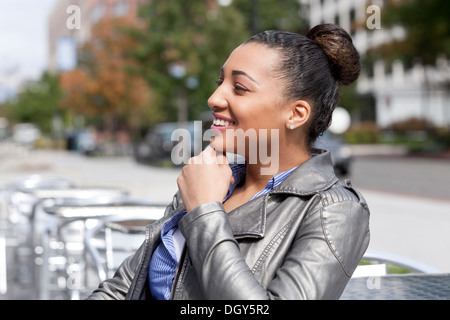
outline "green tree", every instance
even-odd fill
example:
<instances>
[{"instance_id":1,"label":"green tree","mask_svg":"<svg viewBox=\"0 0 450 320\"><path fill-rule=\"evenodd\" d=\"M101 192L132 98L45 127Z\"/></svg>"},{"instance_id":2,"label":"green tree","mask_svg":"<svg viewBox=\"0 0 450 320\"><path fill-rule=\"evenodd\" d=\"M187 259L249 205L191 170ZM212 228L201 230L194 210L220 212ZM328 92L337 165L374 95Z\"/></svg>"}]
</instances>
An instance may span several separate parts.
<instances>
[{"instance_id":1,"label":"green tree","mask_svg":"<svg viewBox=\"0 0 450 320\"><path fill-rule=\"evenodd\" d=\"M298 0L280 0L276 1L272 0L234 0L232 5L236 7L239 11L244 13L246 21L247 27L252 34L266 30L270 30L275 29L301 33L303 34L307 31L308 25L307 20L302 18L302 8Z\"/></svg>"},{"instance_id":2,"label":"green tree","mask_svg":"<svg viewBox=\"0 0 450 320\"><path fill-rule=\"evenodd\" d=\"M128 56L127 52L134 49L137 45L127 32L128 28L135 26L135 21L117 18L118 19L106 19L95 25L92 31L93 39L83 45L79 53L80 57L78 68L62 73L60 79L60 84L64 94L60 102L61 107L75 114L84 116L90 121L98 121L97 126L102 127L112 135L120 128L130 130L140 123L147 116L146 108L151 100L151 93L146 82L138 75L132 73L128 69L133 67L134 63L133 59Z\"/></svg>"},{"instance_id":3,"label":"green tree","mask_svg":"<svg viewBox=\"0 0 450 320\"><path fill-rule=\"evenodd\" d=\"M385 27L401 26L406 31L406 37L402 40L397 40L373 49L370 53L376 57L391 61L395 59L400 59L408 65L418 61L425 65L434 65L438 56L444 54L448 57L450 54L450 25L449 21L450 3L448 0L429 0L425 1L415 0L409 0L397 1L391 0L386 2L382 15L383 23Z\"/></svg>"},{"instance_id":4,"label":"green tree","mask_svg":"<svg viewBox=\"0 0 450 320\"><path fill-rule=\"evenodd\" d=\"M52 121L54 116L61 112L58 106L58 102L62 95L62 92L59 86L59 76L44 72L40 79L36 82L31 83L24 88L15 98L6 103L4 113L11 123L17 123L26 122L35 124L45 133L51 133L52 127Z\"/></svg>"}]
</instances>

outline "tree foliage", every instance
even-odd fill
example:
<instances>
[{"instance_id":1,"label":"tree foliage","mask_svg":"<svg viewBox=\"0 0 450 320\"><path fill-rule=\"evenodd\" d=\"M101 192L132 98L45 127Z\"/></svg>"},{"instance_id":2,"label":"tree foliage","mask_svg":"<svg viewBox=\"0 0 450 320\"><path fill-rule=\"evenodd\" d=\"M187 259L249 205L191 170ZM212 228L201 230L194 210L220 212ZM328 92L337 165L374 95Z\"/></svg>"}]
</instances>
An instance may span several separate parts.
<instances>
[{"instance_id":1,"label":"tree foliage","mask_svg":"<svg viewBox=\"0 0 450 320\"><path fill-rule=\"evenodd\" d=\"M300 3L296 0L280 0L276 1L272 0L234 0L233 4L239 11L243 13L245 18L247 27L252 34L266 30L282 30L301 33L306 33L308 25L306 20L301 18L302 14Z\"/></svg>"},{"instance_id":2,"label":"tree foliage","mask_svg":"<svg viewBox=\"0 0 450 320\"><path fill-rule=\"evenodd\" d=\"M142 119L151 100L151 92L146 82L140 76L128 71L136 64L127 54L128 50L132 50L137 45L125 30L130 26L131 21L127 19L107 19L96 25L92 31L93 40L85 44L79 53L80 57L78 67L74 70L62 73L60 81L64 94L60 102L61 107L70 110L76 114L93 117L100 116L104 121L103 126L113 132L118 126L129 127Z\"/></svg>"},{"instance_id":3,"label":"tree foliage","mask_svg":"<svg viewBox=\"0 0 450 320\"><path fill-rule=\"evenodd\" d=\"M406 32L406 38L403 40L397 40L391 43L383 45L371 51L371 54L382 57L386 60L400 59L408 65L414 64L417 60L426 65L434 65L438 56L443 54L450 57L450 25L449 21L450 3L448 0L429 0L425 1L415 0L406 0L400 1L391 0L386 2L383 12L383 24L387 27L402 26Z\"/></svg>"},{"instance_id":4,"label":"tree foliage","mask_svg":"<svg viewBox=\"0 0 450 320\"><path fill-rule=\"evenodd\" d=\"M12 123L35 123L43 132L47 133L51 132L53 116L59 112L58 102L62 95L58 82L59 76L44 72L40 79L27 85L15 98L7 102L3 107L4 108L3 113Z\"/></svg>"}]
</instances>

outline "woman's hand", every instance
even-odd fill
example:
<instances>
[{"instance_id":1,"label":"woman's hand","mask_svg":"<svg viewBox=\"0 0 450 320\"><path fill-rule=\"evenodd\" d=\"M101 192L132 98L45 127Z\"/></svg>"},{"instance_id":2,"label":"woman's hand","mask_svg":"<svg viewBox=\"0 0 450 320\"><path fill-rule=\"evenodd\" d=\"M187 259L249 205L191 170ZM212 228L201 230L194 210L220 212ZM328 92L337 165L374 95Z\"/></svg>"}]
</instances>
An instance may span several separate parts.
<instances>
[{"instance_id":1,"label":"woman's hand","mask_svg":"<svg viewBox=\"0 0 450 320\"><path fill-rule=\"evenodd\" d=\"M223 153L218 154L212 147L209 146L197 156L190 159L187 165L184 166L180 175L177 180L178 187L180 191L185 207L188 212L201 204L214 201L222 202L226 195L230 185L234 180L226 157Z\"/></svg>"}]
</instances>

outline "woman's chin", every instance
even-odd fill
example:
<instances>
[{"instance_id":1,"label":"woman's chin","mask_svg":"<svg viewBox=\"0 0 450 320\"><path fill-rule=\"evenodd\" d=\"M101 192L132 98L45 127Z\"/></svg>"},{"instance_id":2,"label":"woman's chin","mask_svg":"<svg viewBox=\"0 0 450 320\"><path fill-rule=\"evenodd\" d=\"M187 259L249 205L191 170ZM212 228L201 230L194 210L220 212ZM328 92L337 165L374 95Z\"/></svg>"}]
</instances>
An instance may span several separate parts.
<instances>
[{"instance_id":1,"label":"woman's chin","mask_svg":"<svg viewBox=\"0 0 450 320\"><path fill-rule=\"evenodd\" d=\"M219 152L225 152L226 150L226 148L224 148L224 141L222 139L218 139L214 137L213 137L210 142L210 146L215 150Z\"/></svg>"}]
</instances>

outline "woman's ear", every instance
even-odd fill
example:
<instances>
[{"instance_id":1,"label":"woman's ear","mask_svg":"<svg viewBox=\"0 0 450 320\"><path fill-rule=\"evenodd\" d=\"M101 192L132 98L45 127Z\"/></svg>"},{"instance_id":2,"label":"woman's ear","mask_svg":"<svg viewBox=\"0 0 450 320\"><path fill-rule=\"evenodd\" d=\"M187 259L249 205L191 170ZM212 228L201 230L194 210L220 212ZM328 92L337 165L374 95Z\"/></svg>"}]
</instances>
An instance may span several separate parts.
<instances>
[{"instance_id":1,"label":"woman's ear","mask_svg":"<svg viewBox=\"0 0 450 320\"><path fill-rule=\"evenodd\" d=\"M303 100L297 100L293 102L292 102L289 119L286 125L288 129L293 130L302 126L309 120L311 113L311 107L307 101Z\"/></svg>"}]
</instances>

